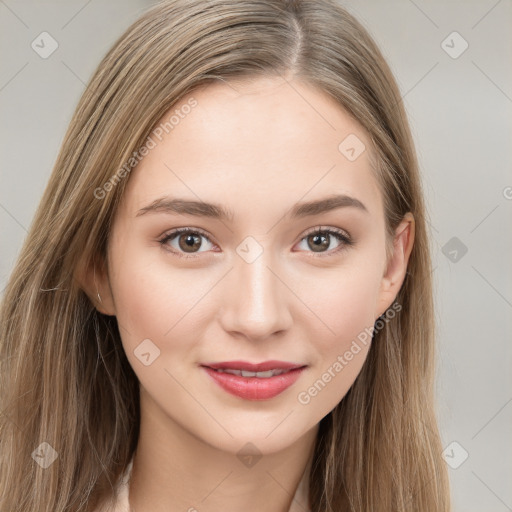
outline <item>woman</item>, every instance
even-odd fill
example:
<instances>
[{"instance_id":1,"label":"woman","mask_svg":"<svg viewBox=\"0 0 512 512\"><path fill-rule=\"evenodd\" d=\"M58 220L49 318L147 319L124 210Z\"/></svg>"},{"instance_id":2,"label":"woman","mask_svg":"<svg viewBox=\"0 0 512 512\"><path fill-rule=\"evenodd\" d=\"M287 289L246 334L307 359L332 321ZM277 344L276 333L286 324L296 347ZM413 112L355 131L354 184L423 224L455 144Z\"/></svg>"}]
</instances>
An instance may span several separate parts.
<instances>
[{"instance_id":1,"label":"woman","mask_svg":"<svg viewBox=\"0 0 512 512\"><path fill-rule=\"evenodd\" d=\"M398 88L382 55L365 29L334 0L197 1L173 0L156 5L131 26L100 63L76 109L48 185L5 292L1 313L1 427L0 509L12 511L144 511L211 510L346 512L449 511L450 499L433 399L434 329L426 216L414 147Z\"/></svg>"}]
</instances>

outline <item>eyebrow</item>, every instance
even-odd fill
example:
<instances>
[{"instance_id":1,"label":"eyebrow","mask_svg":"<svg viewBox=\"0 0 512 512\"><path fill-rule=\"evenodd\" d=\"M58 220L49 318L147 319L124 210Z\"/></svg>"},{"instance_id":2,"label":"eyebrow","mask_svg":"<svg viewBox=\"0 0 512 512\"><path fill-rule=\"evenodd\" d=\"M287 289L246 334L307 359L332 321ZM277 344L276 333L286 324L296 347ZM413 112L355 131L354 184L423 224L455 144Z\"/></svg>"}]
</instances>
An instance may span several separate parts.
<instances>
[{"instance_id":1,"label":"eyebrow","mask_svg":"<svg viewBox=\"0 0 512 512\"><path fill-rule=\"evenodd\" d=\"M136 217L150 213L160 213L188 215L202 217L207 217L220 220L232 221L234 217L233 213L222 206L218 204L179 198L172 198L168 196L164 196L155 200L150 204L140 209L136 215ZM322 199L308 202L296 203L286 215L292 218L300 218L312 216L332 211L333 210L346 207L353 207L367 213L369 212L362 202L355 198L343 194L330 196Z\"/></svg>"}]
</instances>

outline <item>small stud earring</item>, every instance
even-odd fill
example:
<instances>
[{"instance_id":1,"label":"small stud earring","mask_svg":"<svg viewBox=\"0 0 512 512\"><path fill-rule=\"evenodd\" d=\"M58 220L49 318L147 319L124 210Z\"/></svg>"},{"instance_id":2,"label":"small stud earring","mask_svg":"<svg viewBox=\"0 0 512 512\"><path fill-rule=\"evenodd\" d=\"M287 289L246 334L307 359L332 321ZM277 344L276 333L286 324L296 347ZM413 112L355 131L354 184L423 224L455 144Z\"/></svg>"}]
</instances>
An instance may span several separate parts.
<instances>
[{"instance_id":1,"label":"small stud earring","mask_svg":"<svg viewBox=\"0 0 512 512\"><path fill-rule=\"evenodd\" d=\"M102 303L102 302L99 292L97 292L97 295L100 303Z\"/></svg>"}]
</instances>

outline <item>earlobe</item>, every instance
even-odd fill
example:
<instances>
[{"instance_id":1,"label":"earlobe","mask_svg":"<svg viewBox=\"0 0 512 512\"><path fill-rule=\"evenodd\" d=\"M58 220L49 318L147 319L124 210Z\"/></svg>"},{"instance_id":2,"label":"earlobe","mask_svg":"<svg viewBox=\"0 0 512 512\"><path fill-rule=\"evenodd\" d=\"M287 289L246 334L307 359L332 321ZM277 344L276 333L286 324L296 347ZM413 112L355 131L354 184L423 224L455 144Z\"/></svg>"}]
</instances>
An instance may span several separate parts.
<instances>
[{"instance_id":1,"label":"earlobe","mask_svg":"<svg viewBox=\"0 0 512 512\"><path fill-rule=\"evenodd\" d=\"M415 228L414 217L409 211L403 218L401 222L395 231L393 243L393 251L388 261L381 283L380 294L377 306L376 318L382 315L391 305L395 299L403 283L407 271L407 267L414 242Z\"/></svg>"}]
</instances>

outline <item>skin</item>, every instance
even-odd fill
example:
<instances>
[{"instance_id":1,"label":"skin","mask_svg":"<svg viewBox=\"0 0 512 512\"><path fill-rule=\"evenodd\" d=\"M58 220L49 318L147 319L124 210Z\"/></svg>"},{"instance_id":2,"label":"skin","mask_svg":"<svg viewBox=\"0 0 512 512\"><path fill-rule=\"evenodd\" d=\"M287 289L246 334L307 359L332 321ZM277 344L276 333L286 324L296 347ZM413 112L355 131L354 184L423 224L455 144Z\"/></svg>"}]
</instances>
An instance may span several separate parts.
<instances>
[{"instance_id":1,"label":"skin","mask_svg":"<svg viewBox=\"0 0 512 512\"><path fill-rule=\"evenodd\" d=\"M306 479L319 422L341 401L362 368L370 345L365 345L308 404L299 403L297 394L309 388L394 301L403 281L414 238L414 218L408 213L395 232L392 257L387 261L383 198L369 161L370 140L361 126L324 92L294 80L289 83L280 78L259 79L210 85L192 93L198 104L140 163L131 175L112 227L107 264L90 272L85 285L92 299L101 294L100 312L118 317L125 352L140 382L141 428L129 489L130 503L136 512L244 510L248 512L306 510ZM223 391L199 365L236 359L254 362L276 359L309 365L295 384L273 399L258 401L245 400ZM218 203L234 213L232 221L164 212L136 215L139 210L163 195ZM346 194L362 202L367 210L345 207L310 217L292 219L285 216L295 203L325 198L335 193ZM185 252L178 242L191 233L180 234L163 246L157 241L174 228L201 228L209 237L199 236L198 248ZM344 229L355 243L348 247L327 233L327 246L316 253L310 230L317 227ZM368 148L354 161L349 161L337 148L348 134L355 134ZM249 264L235 250L247 236L253 237L264 252ZM145 366L133 351L147 338L161 351L152 364ZM245 466L236 454L250 441L263 457L251 467ZM186 96L173 111L190 98ZM177 256L173 250L191 258Z\"/></svg>"}]
</instances>

